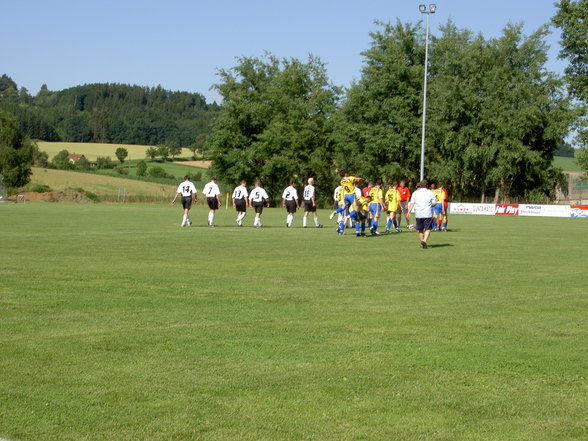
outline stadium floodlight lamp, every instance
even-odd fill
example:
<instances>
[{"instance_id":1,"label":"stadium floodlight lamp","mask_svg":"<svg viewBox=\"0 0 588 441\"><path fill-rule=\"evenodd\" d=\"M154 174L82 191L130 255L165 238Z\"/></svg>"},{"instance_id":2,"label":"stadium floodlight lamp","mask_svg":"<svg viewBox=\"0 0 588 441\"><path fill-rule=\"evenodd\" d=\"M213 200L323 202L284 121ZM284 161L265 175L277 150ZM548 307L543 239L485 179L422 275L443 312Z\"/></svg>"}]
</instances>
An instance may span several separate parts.
<instances>
[{"instance_id":1,"label":"stadium floodlight lamp","mask_svg":"<svg viewBox=\"0 0 588 441\"><path fill-rule=\"evenodd\" d=\"M429 32L429 15L436 13L436 4L429 4L428 11L425 5L422 4L418 6L420 12L426 15L425 51L424 72L423 99L422 128L421 151L420 176L420 181L424 180L425 145L426 135L426 119L427 97L427 87L428 65L428 54Z\"/></svg>"}]
</instances>

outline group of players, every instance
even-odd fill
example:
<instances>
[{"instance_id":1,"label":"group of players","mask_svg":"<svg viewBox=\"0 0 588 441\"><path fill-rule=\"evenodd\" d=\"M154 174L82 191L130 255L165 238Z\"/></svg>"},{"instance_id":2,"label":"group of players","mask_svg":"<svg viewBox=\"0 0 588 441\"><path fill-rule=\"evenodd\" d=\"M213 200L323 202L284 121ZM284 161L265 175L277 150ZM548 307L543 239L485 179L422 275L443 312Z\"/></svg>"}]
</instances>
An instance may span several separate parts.
<instances>
[{"instance_id":1,"label":"group of players","mask_svg":"<svg viewBox=\"0 0 588 441\"><path fill-rule=\"evenodd\" d=\"M337 233L344 236L346 225L351 228L355 225L355 235L366 236L366 223L372 235L379 235L378 228L382 213L386 213L386 233L401 232L401 220L403 216L406 220L406 227L411 230L409 204L411 193L405 182L391 183L384 194L382 181L370 182L362 191L357 185L363 178L349 176L344 169L341 173L340 185L336 188L333 196L335 208L329 219L337 215ZM232 204L237 213L235 221L240 228L249 208L255 211L253 227L262 228L261 217L264 208L269 206L269 196L258 180L250 193L247 189L245 181L241 181L231 194ZM440 183L431 187L437 201L433 208L434 216L433 230L447 231L447 192ZM174 205L178 196L182 196L183 215L181 226L190 226L189 211L198 191L187 175L178 188L172 203ZM302 195L304 209L303 228L307 228L307 218L311 212L315 227L322 229L323 225L319 223L316 208L316 194L313 178L309 178ZM287 210L286 227L291 228L293 225L294 215L300 207L299 196L293 180L282 192L282 207ZM208 216L208 226L213 228L215 212L221 205L220 190L215 177L203 187L203 192L210 210Z\"/></svg>"},{"instance_id":2,"label":"group of players","mask_svg":"<svg viewBox=\"0 0 588 441\"><path fill-rule=\"evenodd\" d=\"M370 182L362 191L356 184L363 178L348 175L346 171L342 169L340 185L335 190L333 197L336 210L331 214L331 218L337 215L337 232L341 235L345 234L346 225L355 225L355 235L365 236L367 222L371 235L379 235L378 228L379 220L383 212L387 212L385 233L401 232L401 219L405 216L407 228L412 230L410 207L411 192L404 181L391 183L384 194L382 181ZM447 231L447 212L448 198L447 192L441 183L431 185L429 189L433 192L436 202L433 206L433 230Z\"/></svg>"}]
</instances>

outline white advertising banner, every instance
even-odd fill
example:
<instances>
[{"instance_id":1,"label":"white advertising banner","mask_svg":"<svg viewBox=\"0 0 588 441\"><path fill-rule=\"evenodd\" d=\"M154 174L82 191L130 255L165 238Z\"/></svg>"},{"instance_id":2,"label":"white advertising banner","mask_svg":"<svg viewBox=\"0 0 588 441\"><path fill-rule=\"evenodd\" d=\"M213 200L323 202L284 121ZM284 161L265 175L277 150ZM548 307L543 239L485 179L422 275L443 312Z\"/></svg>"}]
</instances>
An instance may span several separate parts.
<instances>
[{"instance_id":1,"label":"white advertising banner","mask_svg":"<svg viewBox=\"0 0 588 441\"><path fill-rule=\"evenodd\" d=\"M450 203L449 210L449 214L461 214L484 215L495 215L495 204L466 203Z\"/></svg>"},{"instance_id":2,"label":"white advertising banner","mask_svg":"<svg viewBox=\"0 0 588 441\"><path fill-rule=\"evenodd\" d=\"M569 205L541 205L519 204L519 216L527 216L550 217L571 217L571 209Z\"/></svg>"}]
</instances>

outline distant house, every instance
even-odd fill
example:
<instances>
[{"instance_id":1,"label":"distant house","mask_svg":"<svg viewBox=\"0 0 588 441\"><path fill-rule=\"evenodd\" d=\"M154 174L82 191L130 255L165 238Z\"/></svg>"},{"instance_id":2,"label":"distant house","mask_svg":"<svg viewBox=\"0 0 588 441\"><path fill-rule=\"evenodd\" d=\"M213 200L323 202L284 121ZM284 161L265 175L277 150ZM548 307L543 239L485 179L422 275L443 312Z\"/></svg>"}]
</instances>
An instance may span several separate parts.
<instances>
[{"instance_id":1,"label":"distant house","mask_svg":"<svg viewBox=\"0 0 588 441\"><path fill-rule=\"evenodd\" d=\"M82 155L74 153L73 153L68 156L68 158L69 162L73 165L77 165L76 164L81 158L85 158L83 154Z\"/></svg>"}]
</instances>

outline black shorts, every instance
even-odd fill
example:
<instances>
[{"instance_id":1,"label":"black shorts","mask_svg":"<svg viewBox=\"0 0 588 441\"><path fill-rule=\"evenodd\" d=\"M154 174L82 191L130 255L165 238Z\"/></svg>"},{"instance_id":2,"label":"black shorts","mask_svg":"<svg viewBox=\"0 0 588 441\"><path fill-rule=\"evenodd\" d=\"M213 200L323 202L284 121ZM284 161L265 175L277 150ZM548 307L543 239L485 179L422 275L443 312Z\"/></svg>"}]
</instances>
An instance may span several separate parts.
<instances>
[{"instance_id":1,"label":"black shorts","mask_svg":"<svg viewBox=\"0 0 588 441\"><path fill-rule=\"evenodd\" d=\"M264 206L264 202L263 201L257 202L253 201L255 202L252 202L252 205L254 209L256 214L261 214L263 211Z\"/></svg>"},{"instance_id":2,"label":"black shorts","mask_svg":"<svg viewBox=\"0 0 588 441\"><path fill-rule=\"evenodd\" d=\"M235 205L236 211L241 212L245 212L246 210L246 204L245 199L235 199Z\"/></svg>"},{"instance_id":3,"label":"black shorts","mask_svg":"<svg viewBox=\"0 0 588 441\"><path fill-rule=\"evenodd\" d=\"M416 218L416 224L415 229L420 232L433 229L433 219L432 217L430 218Z\"/></svg>"},{"instance_id":4,"label":"black shorts","mask_svg":"<svg viewBox=\"0 0 588 441\"><path fill-rule=\"evenodd\" d=\"M316 206L313 206L312 200L304 200L304 208L305 212L316 212Z\"/></svg>"},{"instance_id":5,"label":"black shorts","mask_svg":"<svg viewBox=\"0 0 588 441\"><path fill-rule=\"evenodd\" d=\"M213 210L217 210L219 208L218 205L218 201L216 197L207 197L207 201L209 208Z\"/></svg>"},{"instance_id":6,"label":"black shorts","mask_svg":"<svg viewBox=\"0 0 588 441\"><path fill-rule=\"evenodd\" d=\"M192 196L183 196L182 199L182 205L184 209L190 209L192 204Z\"/></svg>"},{"instance_id":7,"label":"black shorts","mask_svg":"<svg viewBox=\"0 0 588 441\"><path fill-rule=\"evenodd\" d=\"M400 201L398 207L398 213L408 213L408 201Z\"/></svg>"},{"instance_id":8,"label":"black shorts","mask_svg":"<svg viewBox=\"0 0 588 441\"><path fill-rule=\"evenodd\" d=\"M288 213L295 213L297 209L295 200L286 200L285 203L286 209Z\"/></svg>"}]
</instances>

